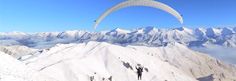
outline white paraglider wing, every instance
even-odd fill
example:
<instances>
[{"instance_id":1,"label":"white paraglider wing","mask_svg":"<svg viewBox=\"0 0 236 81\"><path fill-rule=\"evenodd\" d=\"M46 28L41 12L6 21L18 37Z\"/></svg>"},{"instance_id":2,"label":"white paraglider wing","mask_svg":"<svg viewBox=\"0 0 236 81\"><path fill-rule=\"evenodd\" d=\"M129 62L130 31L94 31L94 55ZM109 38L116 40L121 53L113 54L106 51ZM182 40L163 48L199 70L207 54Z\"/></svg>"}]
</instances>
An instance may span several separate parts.
<instances>
[{"instance_id":1,"label":"white paraglider wing","mask_svg":"<svg viewBox=\"0 0 236 81\"><path fill-rule=\"evenodd\" d=\"M163 3L152 0L128 0L130 1L126 1L119 4L111 8L101 15L95 22L94 28L96 29L97 27L104 18L113 12L120 9L133 6L144 6L151 7L155 8L160 9L169 13L177 18L182 25L183 23L183 19L181 15L175 10L167 5L163 4Z\"/></svg>"}]
</instances>

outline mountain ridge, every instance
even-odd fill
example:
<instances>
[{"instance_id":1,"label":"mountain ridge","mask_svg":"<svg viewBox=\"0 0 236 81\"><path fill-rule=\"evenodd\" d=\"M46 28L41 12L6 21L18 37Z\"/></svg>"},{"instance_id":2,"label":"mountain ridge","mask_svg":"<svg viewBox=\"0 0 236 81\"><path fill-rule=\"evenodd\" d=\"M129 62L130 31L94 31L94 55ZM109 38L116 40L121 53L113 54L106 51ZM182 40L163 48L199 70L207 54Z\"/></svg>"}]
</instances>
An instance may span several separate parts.
<instances>
[{"instance_id":1,"label":"mountain ridge","mask_svg":"<svg viewBox=\"0 0 236 81\"><path fill-rule=\"evenodd\" d=\"M51 47L56 44L59 43L65 43L63 44L72 43L79 43L91 41L105 42L119 44L123 45L126 44L140 45L155 46L162 46L170 42L176 42L184 44L189 47L204 46L208 44L212 44L217 45L228 47L236 47L236 27L234 28L200 28L192 29L184 27L168 29L160 29L153 27L147 27L145 28L139 28L132 30L126 30L118 28L115 29L110 31L94 32L82 31L78 30L59 32L43 32L31 34L29 34L21 32L16 32L0 33L0 45L12 45L10 44L17 45L17 44L24 45L30 47L44 47L44 45ZM11 41L12 42L7 42L7 41Z\"/></svg>"}]
</instances>

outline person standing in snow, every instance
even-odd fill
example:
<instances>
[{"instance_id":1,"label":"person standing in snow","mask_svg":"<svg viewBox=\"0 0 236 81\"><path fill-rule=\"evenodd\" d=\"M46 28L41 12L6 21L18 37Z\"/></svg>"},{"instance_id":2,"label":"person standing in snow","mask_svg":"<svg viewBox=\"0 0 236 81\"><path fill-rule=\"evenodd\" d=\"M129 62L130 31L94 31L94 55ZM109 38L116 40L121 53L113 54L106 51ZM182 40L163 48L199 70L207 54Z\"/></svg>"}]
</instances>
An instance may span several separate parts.
<instances>
[{"instance_id":1,"label":"person standing in snow","mask_svg":"<svg viewBox=\"0 0 236 81\"><path fill-rule=\"evenodd\" d=\"M90 81L99 81L98 78L97 73L95 71L94 73L91 77L90 75Z\"/></svg>"},{"instance_id":2,"label":"person standing in snow","mask_svg":"<svg viewBox=\"0 0 236 81\"><path fill-rule=\"evenodd\" d=\"M89 79L90 77L90 81L94 81L94 76L90 76Z\"/></svg>"},{"instance_id":3,"label":"person standing in snow","mask_svg":"<svg viewBox=\"0 0 236 81\"><path fill-rule=\"evenodd\" d=\"M138 78L138 80L141 80L142 78L143 67L139 66L137 67L136 67Z\"/></svg>"}]
</instances>

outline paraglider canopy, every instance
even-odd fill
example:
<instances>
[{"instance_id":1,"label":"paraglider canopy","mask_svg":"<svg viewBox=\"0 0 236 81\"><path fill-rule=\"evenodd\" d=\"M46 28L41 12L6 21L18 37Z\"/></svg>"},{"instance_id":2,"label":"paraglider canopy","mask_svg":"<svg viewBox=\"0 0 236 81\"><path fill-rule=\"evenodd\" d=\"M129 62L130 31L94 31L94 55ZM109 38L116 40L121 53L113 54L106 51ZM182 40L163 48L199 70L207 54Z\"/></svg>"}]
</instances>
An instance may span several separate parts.
<instances>
[{"instance_id":1,"label":"paraglider canopy","mask_svg":"<svg viewBox=\"0 0 236 81\"><path fill-rule=\"evenodd\" d=\"M183 19L181 15L175 10L169 6L164 4L163 3L152 0L127 0L129 1L125 1L121 3L116 5L113 7L109 9L105 12L96 20L95 19L95 23L94 28L96 29L97 27L101 22L104 18L113 12L118 10L121 9L128 7L135 6L145 6L154 8L159 9L160 9L169 13L178 19L178 20L182 25L183 23Z\"/></svg>"}]
</instances>

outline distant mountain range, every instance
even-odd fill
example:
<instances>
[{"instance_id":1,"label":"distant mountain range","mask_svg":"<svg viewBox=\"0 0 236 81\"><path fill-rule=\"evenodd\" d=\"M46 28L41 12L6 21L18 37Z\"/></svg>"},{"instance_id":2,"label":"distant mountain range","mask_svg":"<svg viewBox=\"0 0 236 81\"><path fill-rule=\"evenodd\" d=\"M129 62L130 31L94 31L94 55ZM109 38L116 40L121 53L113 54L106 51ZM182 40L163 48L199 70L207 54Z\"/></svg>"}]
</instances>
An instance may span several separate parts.
<instances>
[{"instance_id":1,"label":"distant mountain range","mask_svg":"<svg viewBox=\"0 0 236 81\"><path fill-rule=\"evenodd\" d=\"M60 43L64 44L71 43L80 43L87 42L91 41L106 42L114 44L129 45L137 45L158 46L164 46L169 43L173 43L176 42L180 43L189 47L195 47L211 45L218 45L226 47L236 47L236 27L234 28L201 28L191 29L183 27L179 28L167 29L160 29L153 27L148 27L144 28L140 28L133 30L126 30L118 28L115 29L110 31L95 32L79 31L79 30L60 32L45 32L29 34L30 33L16 32L0 33L0 45L24 45L30 47L41 48L45 48L54 46L56 44Z\"/></svg>"}]
</instances>

